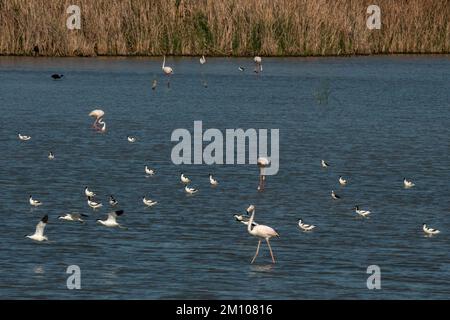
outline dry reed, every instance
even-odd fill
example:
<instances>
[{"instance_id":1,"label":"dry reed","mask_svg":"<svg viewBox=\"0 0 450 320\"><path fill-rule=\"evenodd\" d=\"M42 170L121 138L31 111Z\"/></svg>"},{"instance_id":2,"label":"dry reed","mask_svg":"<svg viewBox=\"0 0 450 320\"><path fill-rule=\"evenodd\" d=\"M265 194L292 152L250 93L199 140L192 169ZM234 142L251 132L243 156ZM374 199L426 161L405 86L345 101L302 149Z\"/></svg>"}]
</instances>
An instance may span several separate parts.
<instances>
[{"instance_id":1,"label":"dry reed","mask_svg":"<svg viewBox=\"0 0 450 320\"><path fill-rule=\"evenodd\" d=\"M450 1L445 0L247 0L44 0L0 0L0 55L31 55L38 49L40 55L58 56L133 55L226 55L245 56L257 54L265 56L343 55L360 54L421 53L450 53ZM82 26L81 30L68 30L66 26L66 8L73 3L81 7ZM379 5L382 12L382 30L368 30L366 26L367 6L371 4Z\"/></svg>"}]
</instances>

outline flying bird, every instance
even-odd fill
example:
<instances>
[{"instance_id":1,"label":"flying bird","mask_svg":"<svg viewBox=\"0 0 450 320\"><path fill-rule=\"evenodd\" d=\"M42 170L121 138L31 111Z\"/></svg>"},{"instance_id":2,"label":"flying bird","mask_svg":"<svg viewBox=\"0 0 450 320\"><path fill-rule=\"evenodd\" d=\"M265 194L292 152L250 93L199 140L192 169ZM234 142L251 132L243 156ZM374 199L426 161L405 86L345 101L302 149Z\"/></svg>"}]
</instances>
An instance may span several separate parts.
<instances>
[{"instance_id":1,"label":"flying bird","mask_svg":"<svg viewBox=\"0 0 450 320\"><path fill-rule=\"evenodd\" d=\"M97 219L97 222L107 227L115 227L124 228L118 223L117 222L117 217L121 216L124 212L123 210L120 210L116 211L108 213L108 216L106 220Z\"/></svg>"},{"instance_id":2,"label":"flying bird","mask_svg":"<svg viewBox=\"0 0 450 320\"><path fill-rule=\"evenodd\" d=\"M67 213L67 214L59 216L58 219L67 221L84 223L84 220L81 218L84 217L88 217L88 216L84 214L74 213Z\"/></svg>"},{"instance_id":3,"label":"flying bird","mask_svg":"<svg viewBox=\"0 0 450 320\"><path fill-rule=\"evenodd\" d=\"M48 215L45 215L39 222L36 227L35 233L31 235L27 235L26 237L39 242L46 241L49 239L45 236L44 235L44 230L48 221Z\"/></svg>"}]
</instances>

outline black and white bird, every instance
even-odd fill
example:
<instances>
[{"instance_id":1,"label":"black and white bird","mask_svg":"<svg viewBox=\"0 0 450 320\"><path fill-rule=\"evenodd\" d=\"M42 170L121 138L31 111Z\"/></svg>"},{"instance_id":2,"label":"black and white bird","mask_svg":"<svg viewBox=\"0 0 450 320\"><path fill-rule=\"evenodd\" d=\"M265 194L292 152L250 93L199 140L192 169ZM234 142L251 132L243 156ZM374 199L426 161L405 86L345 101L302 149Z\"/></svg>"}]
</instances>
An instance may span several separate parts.
<instances>
[{"instance_id":1,"label":"black and white bird","mask_svg":"<svg viewBox=\"0 0 450 320\"><path fill-rule=\"evenodd\" d=\"M55 157L52 151L51 150L48 154L48 158L49 160L53 160Z\"/></svg>"},{"instance_id":2,"label":"black and white bird","mask_svg":"<svg viewBox=\"0 0 450 320\"><path fill-rule=\"evenodd\" d=\"M303 223L303 221L304 220L300 219L299 218L298 223L299 228L306 232L312 231L316 226L315 225L311 225L309 224Z\"/></svg>"},{"instance_id":3,"label":"black and white bird","mask_svg":"<svg viewBox=\"0 0 450 320\"><path fill-rule=\"evenodd\" d=\"M127 138L128 142L133 143L136 141L136 138L131 136L127 136Z\"/></svg>"},{"instance_id":4,"label":"black and white bird","mask_svg":"<svg viewBox=\"0 0 450 320\"><path fill-rule=\"evenodd\" d=\"M211 174L209 174L209 178L211 186L217 186L219 184L217 180L213 178L213 175Z\"/></svg>"},{"instance_id":5,"label":"black and white bird","mask_svg":"<svg viewBox=\"0 0 450 320\"><path fill-rule=\"evenodd\" d=\"M43 242L41 241L46 241L49 239L45 236L44 235L44 230L48 221L48 215L45 215L39 222L36 226L36 228L35 233L31 235L27 235L26 237L36 241Z\"/></svg>"},{"instance_id":6,"label":"black and white bird","mask_svg":"<svg viewBox=\"0 0 450 320\"><path fill-rule=\"evenodd\" d=\"M65 76L62 74L52 74L51 77L52 78L55 80L59 80L63 78Z\"/></svg>"},{"instance_id":7,"label":"black and white bird","mask_svg":"<svg viewBox=\"0 0 450 320\"><path fill-rule=\"evenodd\" d=\"M159 202L155 201L151 200L152 199L147 199L146 196L143 196L142 200L145 205L149 207L151 207L157 204Z\"/></svg>"},{"instance_id":8,"label":"black and white bird","mask_svg":"<svg viewBox=\"0 0 450 320\"><path fill-rule=\"evenodd\" d=\"M37 207L42 205L42 202L38 200L32 198L32 195L30 195L29 198L29 202L31 206Z\"/></svg>"},{"instance_id":9,"label":"black and white bird","mask_svg":"<svg viewBox=\"0 0 450 320\"><path fill-rule=\"evenodd\" d=\"M238 214L234 214L234 216L235 220L244 224L244 225L248 225L250 217L244 215ZM256 226L259 224L253 221L252 224L252 226Z\"/></svg>"},{"instance_id":10,"label":"black and white bird","mask_svg":"<svg viewBox=\"0 0 450 320\"><path fill-rule=\"evenodd\" d=\"M92 197L88 197L87 202L90 207L95 210L103 206L100 202L97 202L92 199Z\"/></svg>"},{"instance_id":11,"label":"black and white bird","mask_svg":"<svg viewBox=\"0 0 450 320\"><path fill-rule=\"evenodd\" d=\"M18 133L18 136L21 141L27 141L31 139L31 136L25 135L21 135L23 134Z\"/></svg>"},{"instance_id":12,"label":"black and white bird","mask_svg":"<svg viewBox=\"0 0 450 320\"><path fill-rule=\"evenodd\" d=\"M84 223L84 220L81 218L84 217L88 217L88 216L84 214L74 213L67 213L67 214L59 216L58 219L67 221Z\"/></svg>"},{"instance_id":13,"label":"black and white bird","mask_svg":"<svg viewBox=\"0 0 450 320\"><path fill-rule=\"evenodd\" d=\"M435 235L440 233L440 231L439 230L428 227L424 222L423 225L423 230L426 234L432 236L430 235Z\"/></svg>"},{"instance_id":14,"label":"black and white bird","mask_svg":"<svg viewBox=\"0 0 450 320\"><path fill-rule=\"evenodd\" d=\"M97 223L99 223L107 227L115 227L124 228L118 223L117 222L117 217L121 216L124 212L123 210L119 210L117 211L116 211L108 213L108 216L106 220L97 219Z\"/></svg>"},{"instance_id":15,"label":"black and white bird","mask_svg":"<svg viewBox=\"0 0 450 320\"><path fill-rule=\"evenodd\" d=\"M115 207L118 203L118 201L112 196L114 195L110 195L109 199L109 203L111 207Z\"/></svg>"},{"instance_id":16,"label":"black and white bird","mask_svg":"<svg viewBox=\"0 0 450 320\"><path fill-rule=\"evenodd\" d=\"M93 197L97 195L93 192L94 191L88 190L90 189L86 186L84 190L84 192L87 198L88 197Z\"/></svg>"},{"instance_id":17,"label":"black and white bird","mask_svg":"<svg viewBox=\"0 0 450 320\"><path fill-rule=\"evenodd\" d=\"M198 190L194 188L192 188L187 185L185 187L185 192L189 194L194 194L198 192Z\"/></svg>"},{"instance_id":18,"label":"black and white bird","mask_svg":"<svg viewBox=\"0 0 450 320\"><path fill-rule=\"evenodd\" d=\"M328 163L323 160L321 160L321 166L324 168L326 168L330 166Z\"/></svg>"},{"instance_id":19,"label":"black and white bird","mask_svg":"<svg viewBox=\"0 0 450 320\"><path fill-rule=\"evenodd\" d=\"M347 184L347 180L345 179L341 176L339 178L339 182L341 186L345 186Z\"/></svg>"},{"instance_id":20,"label":"black and white bird","mask_svg":"<svg viewBox=\"0 0 450 320\"><path fill-rule=\"evenodd\" d=\"M155 175L156 171L154 169L150 169L146 164L145 169L145 171L146 175L151 176Z\"/></svg>"},{"instance_id":21,"label":"black and white bird","mask_svg":"<svg viewBox=\"0 0 450 320\"><path fill-rule=\"evenodd\" d=\"M338 196L332 189L331 196L334 200L338 200L342 197Z\"/></svg>"},{"instance_id":22,"label":"black and white bird","mask_svg":"<svg viewBox=\"0 0 450 320\"><path fill-rule=\"evenodd\" d=\"M181 173L180 179L182 183L187 184L191 182L191 180L187 177L183 174L185 173Z\"/></svg>"},{"instance_id":23,"label":"black and white bird","mask_svg":"<svg viewBox=\"0 0 450 320\"><path fill-rule=\"evenodd\" d=\"M408 180L405 178L403 179L404 187L407 188L411 188L415 186L415 185L412 181Z\"/></svg>"},{"instance_id":24,"label":"black and white bird","mask_svg":"<svg viewBox=\"0 0 450 320\"><path fill-rule=\"evenodd\" d=\"M245 67L241 66L240 67L239 65L238 70L242 72L245 71Z\"/></svg>"},{"instance_id":25,"label":"black and white bird","mask_svg":"<svg viewBox=\"0 0 450 320\"><path fill-rule=\"evenodd\" d=\"M371 213L371 211L365 210L360 209L358 205L355 205L354 209L357 214L363 217L368 217Z\"/></svg>"}]
</instances>

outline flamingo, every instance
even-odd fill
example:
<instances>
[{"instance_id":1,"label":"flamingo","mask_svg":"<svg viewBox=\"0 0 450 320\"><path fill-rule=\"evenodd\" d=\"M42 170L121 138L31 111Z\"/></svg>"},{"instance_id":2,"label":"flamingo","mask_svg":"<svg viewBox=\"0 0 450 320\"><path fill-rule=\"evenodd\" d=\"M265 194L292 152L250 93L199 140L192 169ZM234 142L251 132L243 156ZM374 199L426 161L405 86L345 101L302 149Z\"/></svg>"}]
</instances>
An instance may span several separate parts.
<instances>
[{"instance_id":1,"label":"flamingo","mask_svg":"<svg viewBox=\"0 0 450 320\"><path fill-rule=\"evenodd\" d=\"M99 130L100 129L98 126L99 122L105 114L106 113L102 110L100 109L96 109L92 111L89 114L90 117L94 117L95 119L95 120L92 126L95 130Z\"/></svg>"},{"instance_id":2,"label":"flamingo","mask_svg":"<svg viewBox=\"0 0 450 320\"><path fill-rule=\"evenodd\" d=\"M264 168L265 168L270 165L270 161L268 158L264 157L259 157L257 161L257 164L260 169L260 175L259 184L257 190L259 191L263 191L264 189L265 181Z\"/></svg>"},{"instance_id":3,"label":"flamingo","mask_svg":"<svg viewBox=\"0 0 450 320\"><path fill-rule=\"evenodd\" d=\"M255 65L256 63L255 72L258 73L263 71L262 64L262 58L259 56L255 56L254 59Z\"/></svg>"},{"instance_id":4,"label":"flamingo","mask_svg":"<svg viewBox=\"0 0 450 320\"><path fill-rule=\"evenodd\" d=\"M252 260L251 265L254 262L259 252L259 250L262 239L265 239L269 248L273 264L275 261L271 247L269 239L273 237L279 237L279 234L272 228L268 226L264 225L255 225L253 224L255 212L255 205L250 205L247 210L247 213L252 213L247 225L247 229L250 234L258 238L258 244L255 255Z\"/></svg>"},{"instance_id":5,"label":"flamingo","mask_svg":"<svg viewBox=\"0 0 450 320\"><path fill-rule=\"evenodd\" d=\"M173 69L171 67L167 66L165 66L165 55L163 59L162 69L165 75L169 77L169 79L167 83L168 87L170 87L170 75L173 74Z\"/></svg>"}]
</instances>

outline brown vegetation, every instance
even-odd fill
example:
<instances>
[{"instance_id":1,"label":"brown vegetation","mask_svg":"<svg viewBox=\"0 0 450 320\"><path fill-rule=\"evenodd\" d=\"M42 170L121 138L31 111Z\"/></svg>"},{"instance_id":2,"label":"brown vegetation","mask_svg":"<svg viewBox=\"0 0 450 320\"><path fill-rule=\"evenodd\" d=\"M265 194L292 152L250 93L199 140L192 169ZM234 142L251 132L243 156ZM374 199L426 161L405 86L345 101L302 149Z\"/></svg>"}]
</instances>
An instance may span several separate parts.
<instances>
[{"instance_id":1,"label":"brown vegetation","mask_svg":"<svg viewBox=\"0 0 450 320\"><path fill-rule=\"evenodd\" d=\"M265 56L286 55L290 56L398 53L450 53L450 1L446 0L144 0L0 0L0 55L32 55L34 48L41 55L57 56L130 55L229 55L244 56L257 54ZM368 30L366 26L367 6L371 4L379 5L382 12L382 30ZM72 4L81 6L82 30L68 30L66 26L67 7Z\"/></svg>"}]
</instances>

